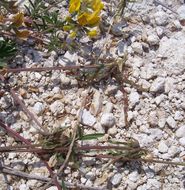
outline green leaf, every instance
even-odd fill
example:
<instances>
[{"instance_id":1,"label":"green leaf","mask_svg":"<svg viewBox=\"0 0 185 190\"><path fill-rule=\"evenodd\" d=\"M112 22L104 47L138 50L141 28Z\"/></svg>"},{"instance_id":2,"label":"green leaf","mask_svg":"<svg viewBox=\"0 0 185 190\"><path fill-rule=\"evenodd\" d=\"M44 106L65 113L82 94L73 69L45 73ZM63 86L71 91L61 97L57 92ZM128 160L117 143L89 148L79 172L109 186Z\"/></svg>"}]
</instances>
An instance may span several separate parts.
<instances>
[{"instance_id":1,"label":"green leaf","mask_svg":"<svg viewBox=\"0 0 185 190\"><path fill-rule=\"evenodd\" d=\"M97 133L95 134L91 134L85 135L80 138L80 140L92 140L100 138L104 136L104 133Z\"/></svg>"},{"instance_id":2,"label":"green leaf","mask_svg":"<svg viewBox=\"0 0 185 190\"><path fill-rule=\"evenodd\" d=\"M16 47L15 43L11 41L7 40L0 40L0 59L3 59L13 56L17 50Z\"/></svg>"},{"instance_id":3,"label":"green leaf","mask_svg":"<svg viewBox=\"0 0 185 190\"><path fill-rule=\"evenodd\" d=\"M1 69L6 66L6 64L4 60L2 59L0 59L0 69Z\"/></svg>"},{"instance_id":4,"label":"green leaf","mask_svg":"<svg viewBox=\"0 0 185 190\"><path fill-rule=\"evenodd\" d=\"M67 190L67 188L63 179L62 178L62 182L61 185L63 190Z\"/></svg>"}]
</instances>

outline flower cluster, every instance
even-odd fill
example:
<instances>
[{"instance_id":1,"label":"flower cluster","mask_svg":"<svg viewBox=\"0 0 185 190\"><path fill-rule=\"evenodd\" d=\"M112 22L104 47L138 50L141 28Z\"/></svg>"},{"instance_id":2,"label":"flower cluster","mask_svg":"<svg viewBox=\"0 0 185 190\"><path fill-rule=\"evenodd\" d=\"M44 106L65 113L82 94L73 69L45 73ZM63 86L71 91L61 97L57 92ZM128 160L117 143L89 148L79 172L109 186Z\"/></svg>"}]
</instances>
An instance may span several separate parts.
<instances>
[{"instance_id":1,"label":"flower cluster","mask_svg":"<svg viewBox=\"0 0 185 190\"><path fill-rule=\"evenodd\" d=\"M93 37L97 35L97 29L91 29L95 27L99 24L100 18L100 13L104 6L101 0L70 0L69 6L69 10L70 16L66 18L67 24L68 25L65 25L63 29L67 31L72 31L70 35L71 37L75 37L80 29L83 28L86 33L91 37Z\"/></svg>"},{"instance_id":2,"label":"flower cluster","mask_svg":"<svg viewBox=\"0 0 185 190\"><path fill-rule=\"evenodd\" d=\"M29 36L30 32L26 29L23 29L26 27L27 29L28 24L24 16L24 13L20 12L16 13L18 14L15 14L9 18L7 18L2 15L0 15L0 23L2 23L6 26L9 26L10 31L13 31L18 38L27 38Z\"/></svg>"}]
</instances>

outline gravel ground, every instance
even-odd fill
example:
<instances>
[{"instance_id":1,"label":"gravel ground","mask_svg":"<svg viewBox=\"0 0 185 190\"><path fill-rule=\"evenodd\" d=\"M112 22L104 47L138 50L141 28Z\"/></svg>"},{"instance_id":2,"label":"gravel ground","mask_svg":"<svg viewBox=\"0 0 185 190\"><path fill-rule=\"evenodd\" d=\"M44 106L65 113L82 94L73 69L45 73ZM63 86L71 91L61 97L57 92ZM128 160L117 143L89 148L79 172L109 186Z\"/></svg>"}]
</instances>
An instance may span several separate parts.
<instances>
[{"instance_id":1,"label":"gravel ground","mask_svg":"<svg viewBox=\"0 0 185 190\"><path fill-rule=\"evenodd\" d=\"M104 139L108 139L123 141L127 138L134 138L139 142L140 146L149 150L153 158L163 159L173 161L183 161L185 157L185 50L185 4L179 0L162 0L158 1L144 0L138 3L130 4L125 13L125 17L129 18L127 25L121 20L113 25L110 34L102 35L94 41L84 38L79 41L81 48L73 52L67 51L58 56L55 52L48 54L29 47L24 47L23 53L15 58L10 66L15 67L58 66L90 64L91 57L95 56L118 59L128 52L128 59L125 64L130 68L129 79L144 88L150 89L148 92L143 92L131 85L125 84L125 88L128 94L129 104L128 111L129 129L127 129L124 117L124 94L119 89L119 84L110 75L106 80L85 87L79 84L79 80L63 71L39 72L24 72L9 75L9 81L12 87L16 87L17 92L27 108L35 115L43 126L47 127L50 131L74 125L77 118L84 127L85 134L106 132ZM79 170L74 172L69 166L64 171L64 180L70 183L76 183L91 187L118 190L156 190L160 189L167 190L177 189L181 190L185 189L185 172L184 167L153 163L129 163L124 165L120 163L111 164L107 167L107 160L103 161L92 158L83 158ZM8 92L0 99L0 118L13 129L20 133L24 138L29 139L34 143L38 141L39 136L33 125L37 127L15 103ZM49 173L40 160L30 153L11 153L0 156L4 164L28 173L49 177ZM37 180L27 180L12 176L0 174L0 190L12 189L29 190L38 189L43 184ZM13 138L6 135L1 131L0 146L16 145L17 143ZM115 8L114 3L110 4L107 0L104 5L108 9ZM103 17L109 23L112 17L105 11ZM53 186L46 190L53 190L58 189ZM94 140L91 144L97 144Z\"/></svg>"}]
</instances>

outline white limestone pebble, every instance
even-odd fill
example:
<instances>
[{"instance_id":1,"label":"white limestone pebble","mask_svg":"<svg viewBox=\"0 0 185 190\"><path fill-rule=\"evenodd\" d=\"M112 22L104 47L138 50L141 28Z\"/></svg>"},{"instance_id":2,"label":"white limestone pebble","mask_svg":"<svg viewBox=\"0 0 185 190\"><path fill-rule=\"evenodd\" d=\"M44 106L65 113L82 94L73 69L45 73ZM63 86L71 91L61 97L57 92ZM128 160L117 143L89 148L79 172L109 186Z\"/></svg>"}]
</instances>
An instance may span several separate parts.
<instances>
[{"instance_id":1,"label":"white limestone pebble","mask_svg":"<svg viewBox=\"0 0 185 190\"><path fill-rule=\"evenodd\" d=\"M143 51L142 44L138 42L134 42L134 44L133 42L131 46L134 52L142 55L143 53Z\"/></svg>"},{"instance_id":2,"label":"white limestone pebble","mask_svg":"<svg viewBox=\"0 0 185 190\"><path fill-rule=\"evenodd\" d=\"M139 179L139 175L137 171L135 171L131 173L128 175L129 180L133 182L135 182Z\"/></svg>"},{"instance_id":3,"label":"white limestone pebble","mask_svg":"<svg viewBox=\"0 0 185 190\"><path fill-rule=\"evenodd\" d=\"M106 113L102 115L101 120L100 122L102 126L106 127L110 127L109 128L114 126L115 124L115 118L112 113Z\"/></svg>"},{"instance_id":4,"label":"white limestone pebble","mask_svg":"<svg viewBox=\"0 0 185 190\"><path fill-rule=\"evenodd\" d=\"M52 186L46 189L47 190L55 190L59 189L55 186Z\"/></svg>"},{"instance_id":5,"label":"white limestone pebble","mask_svg":"<svg viewBox=\"0 0 185 190\"><path fill-rule=\"evenodd\" d=\"M185 146L185 137L183 137L179 139L180 144L183 146Z\"/></svg>"},{"instance_id":6,"label":"white limestone pebble","mask_svg":"<svg viewBox=\"0 0 185 190\"><path fill-rule=\"evenodd\" d=\"M40 102L36 102L33 108L33 110L36 114L40 114L44 111L45 107L45 105L44 104Z\"/></svg>"},{"instance_id":7,"label":"white limestone pebble","mask_svg":"<svg viewBox=\"0 0 185 190\"><path fill-rule=\"evenodd\" d=\"M149 35L147 40L148 42L151 46L158 45L160 40L158 36L156 34L152 34L150 35Z\"/></svg>"},{"instance_id":8,"label":"white limestone pebble","mask_svg":"<svg viewBox=\"0 0 185 190\"><path fill-rule=\"evenodd\" d=\"M180 21L185 20L185 5L183 5L179 7L177 11L178 15L179 15L179 19Z\"/></svg>"},{"instance_id":9,"label":"white limestone pebble","mask_svg":"<svg viewBox=\"0 0 185 190\"><path fill-rule=\"evenodd\" d=\"M134 106L139 102L140 96L137 92L131 92L130 96L129 94L129 100L131 108L132 107Z\"/></svg>"},{"instance_id":10,"label":"white limestone pebble","mask_svg":"<svg viewBox=\"0 0 185 190\"><path fill-rule=\"evenodd\" d=\"M168 152L168 147L165 143L164 141L161 141L158 146L158 148L159 152L164 153Z\"/></svg>"},{"instance_id":11,"label":"white limestone pebble","mask_svg":"<svg viewBox=\"0 0 185 190\"><path fill-rule=\"evenodd\" d=\"M51 112L55 115L59 114L64 112L64 104L59 100L57 100L51 104L50 107Z\"/></svg>"},{"instance_id":12,"label":"white limestone pebble","mask_svg":"<svg viewBox=\"0 0 185 190\"><path fill-rule=\"evenodd\" d=\"M176 122L173 118L172 116L169 116L166 121L170 128L171 127L172 129L176 128Z\"/></svg>"},{"instance_id":13,"label":"white limestone pebble","mask_svg":"<svg viewBox=\"0 0 185 190\"><path fill-rule=\"evenodd\" d=\"M150 91L153 92L157 93L158 91L158 93L161 92L161 93L164 92L165 80L164 78L160 77L159 77L155 79L152 84L150 88Z\"/></svg>"},{"instance_id":14,"label":"white limestone pebble","mask_svg":"<svg viewBox=\"0 0 185 190\"><path fill-rule=\"evenodd\" d=\"M87 111L85 108L82 112L80 118L81 116L80 120L81 118L81 123L85 125L90 126L92 127L95 123L96 122L96 118L89 112L91 111Z\"/></svg>"},{"instance_id":15,"label":"white limestone pebble","mask_svg":"<svg viewBox=\"0 0 185 190\"><path fill-rule=\"evenodd\" d=\"M175 133L178 138L185 137L185 125L183 125L175 131L177 132Z\"/></svg>"},{"instance_id":16,"label":"white limestone pebble","mask_svg":"<svg viewBox=\"0 0 185 190\"><path fill-rule=\"evenodd\" d=\"M22 184L19 186L19 190L29 190L30 189L26 184Z\"/></svg>"},{"instance_id":17,"label":"white limestone pebble","mask_svg":"<svg viewBox=\"0 0 185 190\"><path fill-rule=\"evenodd\" d=\"M168 22L168 16L165 12L161 11L159 11L155 13L154 16L155 21L158 26L163 26L167 24Z\"/></svg>"},{"instance_id":18,"label":"white limestone pebble","mask_svg":"<svg viewBox=\"0 0 185 190\"><path fill-rule=\"evenodd\" d=\"M118 173L117 173L111 178L111 182L113 186L115 186L119 185L122 179L122 174Z\"/></svg>"}]
</instances>

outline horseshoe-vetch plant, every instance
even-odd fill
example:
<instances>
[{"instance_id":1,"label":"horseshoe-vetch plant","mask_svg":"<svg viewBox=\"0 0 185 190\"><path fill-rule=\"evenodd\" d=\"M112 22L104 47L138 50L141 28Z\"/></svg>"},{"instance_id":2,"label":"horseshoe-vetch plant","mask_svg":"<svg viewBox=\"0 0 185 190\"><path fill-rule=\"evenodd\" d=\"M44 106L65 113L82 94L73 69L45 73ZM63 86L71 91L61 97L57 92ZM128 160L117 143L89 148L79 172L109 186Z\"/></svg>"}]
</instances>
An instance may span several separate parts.
<instances>
[{"instance_id":1,"label":"horseshoe-vetch plant","mask_svg":"<svg viewBox=\"0 0 185 190\"><path fill-rule=\"evenodd\" d=\"M85 32L89 37L93 37L97 35L97 31L95 27L97 27L100 21L100 13L104 6L101 0L70 0L69 6L69 10L70 16L69 15L66 19L67 23L64 27L63 29L71 32L70 35L71 37L75 37L76 36L82 32Z\"/></svg>"}]
</instances>

